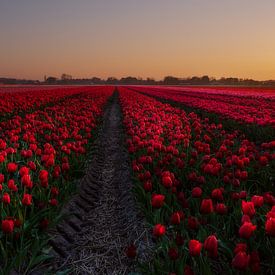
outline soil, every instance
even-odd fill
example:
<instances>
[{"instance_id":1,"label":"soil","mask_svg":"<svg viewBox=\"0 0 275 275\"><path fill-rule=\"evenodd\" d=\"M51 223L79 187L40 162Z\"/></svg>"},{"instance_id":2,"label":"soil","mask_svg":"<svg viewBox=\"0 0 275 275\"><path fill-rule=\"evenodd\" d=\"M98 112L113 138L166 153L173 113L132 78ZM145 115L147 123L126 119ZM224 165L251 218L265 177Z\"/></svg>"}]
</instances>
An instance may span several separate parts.
<instances>
[{"instance_id":1,"label":"soil","mask_svg":"<svg viewBox=\"0 0 275 275\"><path fill-rule=\"evenodd\" d=\"M119 103L118 92L115 91L104 112L103 123L95 143L95 150L85 176L81 180L78 194L72 198L62 211L66 217L52 232L53 237L50 243L55 258L48 265L48 272L52 274L62 270L67 274L127 274L136 270L136 262L126 256L125 250L130 245L134 243L137 248L137 256L141 262L147 260L151 252L152 243L149 230L145 227L144 219L139 213L132 191L131 168L129 156L124 143L124 136L121 111ZM35 271L31 274L46 274L40 271Z\"/></svg>"}]
</instances>

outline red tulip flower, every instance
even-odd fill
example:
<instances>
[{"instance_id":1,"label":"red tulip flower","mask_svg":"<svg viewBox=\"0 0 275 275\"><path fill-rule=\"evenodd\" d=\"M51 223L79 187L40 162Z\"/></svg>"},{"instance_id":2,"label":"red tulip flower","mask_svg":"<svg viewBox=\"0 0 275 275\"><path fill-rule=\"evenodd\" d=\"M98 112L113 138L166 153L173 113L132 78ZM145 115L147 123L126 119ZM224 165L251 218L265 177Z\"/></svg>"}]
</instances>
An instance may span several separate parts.
<instances>
[{"instance_id":1,"label":"red tulip flower","mask_svg":"<svg viewBox=\"0 0 275 275\"><path fill-rule=\"evenodd\" d=\"M216 258L218 255L218 241L215 235L212 235L208 237L204 242L204 248L208 253L209 256L213 258Z\"/></svg>"},{"instance_id":2,"label":"red tulip flower","mask_svg":"<svg viewBox=\"0 0 275 275\"><path fill-rule=\"evenodd\" d=\"M275 218L271 218L267 219L267 220L265 224L265 230L267 234L273 237L275 237Z\"/></svg>"},{"instance_id":3,"label":"red tulip flower","mask_svg":"<svg viewBox=\"0 0 275 275\"><path fill-rule=\"evenodd\" d=\"M251 200L253 203L255 207L259 207L263 206L264 202L264 200L263 196L254 195Z\"/></svg>"},{"instance_id":4,"label":"red tulip flower","mask_svg":"<svg viewBox=\"0 0 275 275\"><path fill-rule=\"evenodd\" d=\"M217 204L215 208L216 213L217 213L221 215L225 215L227 212L227 206L225 204L221 203L217 203Z\"/></svg>"},{"instance_id":5,"label":"red tulip flower","mask_svg":"<svg viewBox=\"0 0 275 275\"><path fill-rule=\"evenodd\" d=\"M162 184L167 188L168 188L172 187L173 183L171 177L169 176L163 176L162 179Z\"/></svg>"},{"instance_id":6,"label":"red tulip flower","mask_svg":"<svg viewBox=\"0 0 275 275\"><path fill-rule=\"evenodd\" d=\"M238 252L235 256L232 261L232 266L237 269L243 271L245 271L247 269L249 262L249 256L245 253L247 252L243 252L242 251Z\"/></svg>"},{"instance_id":7,"label":"red tulip flower","mask_svg":"<svg viewBox=\"0 0 275 275\"><path fill-rule=\"evenodd\" d=\"M213 207L213 203L211 199L203 199L201 203L200 212L203 214L208 214L212 213L214 209Z\"/></svg>"},{"instance_id":8,"label":"red tulip flower","mask_svg":"<svg viewBox=\"0 0 275 275\"><path fill-rule=\"evenodd\" d=\"M192 256L199 256L201 252L202 247L202 243L201 243L197 240L193 240L195 239L189 241L189 254Z\"/></svg>"},{"instance_id":9,"label":"red tulip flower","mask_svg":"<svg viewBox=\"0 0 275 275\"><path fill-rule=\"evenodd\" d=\"M23 195L22 204L26 206L30 206L32 203L32 195L30 194L25 194Z\"/></svg>"},{"instance_id":10,"label":"red tulip flower","mask_svg":"<svg viewBox=\"0 0 275 275\"><path fill-rule=\"evenodd\" d=\"M152 196L151 203L153 208L161 208L164 204L165 196L161 194L153 194Z\"/></svg>"},{"instance_id":11,"label":"red tulip flower","mask_svg":"<svg viewBox=\"0 0 275 275\"><path fill-rule=\"evenodd\" d=\"M253 233L256 229L256 225L254 225L250 222L244 222L242 226L241 226L239 230L239 234L241 238L249 239L252 235Z\"/></svg>"},{"instance_id":12,"label":"red tulip flower","mask_svg":"<svg viewBox=\"0 0 275 275\"><path fill-rule=\"evenodd\" d=\"M164 235L166 231L166 229L164 225L160 224L156 224L153 229L153 235L157 237L160 237Z\"/></svg>"},{"instance_id":13,"label":"red tulip flower","mask_svg":"<svg viewBox=\"0 0 275 275\"><path fill-rule=\"evenodd\" d=\"M171 220L170 218L171 224L175 225L179 225L181 220L181 216L179 212L174 212L171 216Z\"/></svg>"},{"instance_id":14,"label":"red tulip flower","mask_svg":"<svg viewBox=\"0 0 275 275\"><path fill-rule=\"evenodd\" d=\"M8 163L7 168L8 172L11 173L15 173L17 169L18 165L15 163Z\"/></svg>"},{"instance_id":15,"label":"red tulip flower","mask_svg":"<svg viewBox=\"0 0 275 275\"><path fill-rule=\"evenodd\" d=\"M13 220L5 219L7 220L3 220L2 223L2 231L5 233L12 233L14 230L14 222Z\"/></svg>"},{"instance_id":16,"label":"red tulip flower","mask_svg":"<svg viewBox=\"0 0 275 275\"><path fill-rule=\"evenodd\" d=\"M10 195L8 193L4 193L2 199L3 203L8 204L10 204Z\"/></svg>"},{"instance_id":17,"label":"red tulip flower","mask_svg":"<svg viewBox=\"0 0 275 275\"><path fill-rule=\"evenodd\" d=\"M249 216L251 219L255 214L256 212L254 207L254 203L252 202L250 202L242 201L242 208L243 214L245 214Z\"/></svg>"},{"instance_id":18,"label":"red tulip flower","mask_svg":"<svg viewBox=\"0 0 275 275\"><path fill-rule=\"evenodd\" d=\"M201 197L202 193L202 189L199 187L194 187L192 190L192 196L193 198L197 198Z\"/></svg>"}]
</instances>

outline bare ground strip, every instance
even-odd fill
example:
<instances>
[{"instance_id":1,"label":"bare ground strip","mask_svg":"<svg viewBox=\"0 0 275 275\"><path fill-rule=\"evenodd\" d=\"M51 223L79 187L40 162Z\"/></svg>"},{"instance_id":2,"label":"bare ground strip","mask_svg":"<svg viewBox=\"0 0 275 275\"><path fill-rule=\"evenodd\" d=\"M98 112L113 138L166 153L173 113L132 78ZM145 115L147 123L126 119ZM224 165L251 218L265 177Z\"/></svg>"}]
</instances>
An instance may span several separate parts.
<instances>
[{"instance_id":1,"label":"bare ground strip","mask_svg":"<svg viewBox=\"0 0 275 275\"><path fill-rule=\"evenodd\" d=\"M65 206L63 211L67 217L56 228L53 234L54 238L50 242L56 257L49 267L52 272L69 270L67 274L128 274L136 269L135 261L128 258L125 253L125 249L132 243L136 244L138 258L142 261L146 260L152 247L148 231L144 223L143 217L139 215L132 191L132 185L129 155L124 145L124 136L122 124L122 116L118 98L116 90L104 113L103 124L95 144L95 152L86 174L80 184L79 193Z\"/></svg>"}]
</instances>

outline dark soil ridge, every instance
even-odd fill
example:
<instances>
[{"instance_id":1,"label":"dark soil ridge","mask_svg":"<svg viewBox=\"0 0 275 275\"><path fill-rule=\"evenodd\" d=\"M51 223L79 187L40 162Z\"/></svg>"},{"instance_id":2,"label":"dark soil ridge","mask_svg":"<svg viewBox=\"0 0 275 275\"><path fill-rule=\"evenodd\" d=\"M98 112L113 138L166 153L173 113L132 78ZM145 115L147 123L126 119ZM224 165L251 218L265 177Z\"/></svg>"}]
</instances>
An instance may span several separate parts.
<instances>
[{"instance_id":1,"label":"dark soil ridge","mask_svg":"<svg viewBox=\"0 0 275 275\"><path fill-rule=\"evenodd\" d=\"M67 274L127 274L136 270L136 262L128 258L125 253L126 248L132 243L136 244L138 257L140 262L147 261L152 252L152 243L150 236L149 229L145 226L144 219L138 211L132 190L133 184L131 178L131 168L129 155L124 143L124 136L122 122L122 115L118 98L118 92L115 91L104 113L102 127L99 131L97 140L95 142L93 156L86 173L80 182L78 194L73 197L61 212L65 217L51 233L52 237L50 243L54 260L47 264L49 271L39 267L30 274L55 274L59 271L63 271Z\"/></svg>"}]
</instances>

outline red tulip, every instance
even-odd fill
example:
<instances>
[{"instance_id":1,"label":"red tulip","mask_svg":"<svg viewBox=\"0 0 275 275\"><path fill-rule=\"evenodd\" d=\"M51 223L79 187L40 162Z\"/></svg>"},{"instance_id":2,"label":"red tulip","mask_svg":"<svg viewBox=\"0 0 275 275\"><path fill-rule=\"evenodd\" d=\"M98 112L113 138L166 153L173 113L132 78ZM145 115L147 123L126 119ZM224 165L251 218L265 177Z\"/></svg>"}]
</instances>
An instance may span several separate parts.
<instances>
[{"instance_id":1,"label":"red tulip","mask_svg":"<svg viewBox=\"0 0 275 275\"><path fill-rule=\"evenodd\" d=\"M55 206L59 205L58 204L58 203L57 199L54 198L50 199L50 203L49 201L50 205Z\"/></svg>"},{"instance_id":2,"label":"red tulip","mask_svg":"<svg viewBox=\"0 0 275 275\"><path fill-rule=\"evenodd\" d=\"M215 235L212 235L208 237L204 242L204 248L208 253L210 257L215 258L218 256L218 241Z\"/></svg>"},{"instance_id":3,"label":"red tulip","mask_svg":"<svg viewBox=\"0 0 275 275\"><path fill-rule=\"evenodd\" d=\"M241 252L238 252L235 256L232 261L232 266L237 269L243 271L245 271L247 269L249 262L249 257L245 252L239 251Z\"/></svg>"},{"instance_id":4,"label":"red tulip","mask_svg":"<svg viewBox=\"0 0 275 275\"><path fill-rule=\"evenodd\" d=\"M59 189L56 187L52 187L50 193L51 191L51 195L54 197L58 196L59 192Z\"/></svg>"},{"instance_id":5,"label":"red tulip","mask_svg":"<svg viewBox=\"0 0 275 275\"><path fill-rule=\"evenodd\" d=\"M24 166L20 168L19 173L22 178L24 175L28 175L29 173L29 168Z\"/></svg>"},{"instance_id":6,"label":"red tulip","mask_svg":"<svg viewBox=\"0 0 275 275\"><path fill-rule=\"evenodd\" d=\"M256 229L256 225L254 225L250 222L244 222L244 224L240 227L239 232L240 237L247 239L249 239L252 235L253 233Z\"/></svg>"},{"instance_id":7,"label":"red tulip","mask_svg":"<svg viewBox=\"0 0 275 275\"><path fill-rule=\"evenodd\" d=\"M48 175L49 175L48 171L44 170L41 170L39 174L39 179L42 187L46 187L44 188L48 187Z\"/></svg>"},{"instance_id":8,"label":"red tulip","mask_svg":"<svg viewBox=\"0 0 275 275\"><path fill-rule=\"evenodd\" d=\"M192 256L199 256L201 252L202 247L202 243L201 243L197 240L190 240L189 243L189 254Z\"/></svg>"},{"instance_id":9,"label":"red tulip","mask_svg":"<svg viewBox=\"0 0 275 275\"><path fill-rule=\"evenodd\" d=\"M249 216L247 215L243 215L241 221L242 224L246 222L251 222L251 220Z\"/></svg>"},{"instance_id":10,"label":"red tulip","mask_svg":"<svg viewBox=\"0 0 275 275\"><path fill-rule=\"evenodd\" d=\"M247 196L247 192L243 190L239 193L240 199L245 199Z\"/></svg>"},{"instance_id":11,"label":"red tulip","mask_svg":"<svg viewBox=\"0 0 275 275\"><path fill-rule=\"evenodd\" d=\"M150 181L146 181L145 183L144 181L143 187L146 192L148 192L152 191L152 183Z\"/></svg>"},{"instance_id":12,"label":"red tulip","mask_svg":"<svg viewBox=\"0 0 275 275\"><path fill-rule=\"evenodd\" d=\"M268 158L265 156L260 156L259 161L260 165L262 166L266 166L268 163Z\"/></svg>"},{"instance_id":13,"label":"red tulip","mask_svg":"<svg viewBox=\"0 0 275 275\"><path fill-rule=\"evenodd\" d=\"M30 206L32 203L32 195L30 194L25 194L23 195L22 204L26 206Z\"/></svg>"},{"instance_id":14,"label":"red tulip","mask_svg":"<svg viewBox=\"0 0 275 275\"><path fill-rule=\"evenodd\" d=\"M227 206L225 204L221 203L217 203L215 210L218 214L223 215L227 213Z\"/></svg>"},{"instance_id":15,"label":"red tulip","mask_svg":"<svg viewBox=\"0 0 275 275\"><path fill-rule=\"evenodd\" d=\"M266 220L265 226L265 230L267 234L273 237L275 237L275 218L270 218Z\"/></svg>"},{"instance_id":16,"label":"red tulip","mask_svg":"<svg viewBox=\"0 0 275 275\"><path fill-rule=\"evenodd\" d=\"M197 198L201 197L202 193L202 189L200 187L196 187L192 189L192 197Z\"/></svg>"},{"instance_id":17,"label":"red tulip","mask_svg":"<svg viewBox=\"0 0 275 275\"><path fill-rule=\"evenodd\" d=\"M11 173L15 173L17 169L18 165L15 163L8 163L7 168L8 172Z\"/></svg>"},{"instance_id":18,"label":"red tulip","mask_svg":"<svg viewBox=\"0 0 275 275\"><path fill-rule=\"evenodd\" d=\"M4 193L2 199L3 203L8 204L10 204L10 195L8 193Z\"/></svg>"},{"instance_id":19,"label":"red tulip","mask_svg":"<svg viewBox=\"0 0 275 275\"><path fill-rule=\"evenodd\" d=\"M164 235L166 231L166 229L164 225L160 224L156 224L153 229L153 235L157 237L160 237Z\"/></svg>"},{"instance_id":20,"label":"red tulip","mask_svg":"<svg viewBox=\"0 0 275 275\"><path fill-rule=\"evenodd\" d=\"M163 176L162 179L162 184L167 188L168 188L172 187L173 183L171 177L169 176Z\"/></svg>"},{"instance_id":21,"label":"red tulip","mask_svg":"<svg viewBox=\"0 0 275 275\"><path fill-rule=\"evenodd\" d=\"M5 179L4 175L0 173L0 184L2 184L3 183Z\"/></svg>"},{"instance_id":22,"label":"red tulip","mask_svg":"<svg viewBox=\"0 0 275 275\"><path fill-rule=\"evenodd\" d=\"M2 231L5 233L12 233L14 230L14 222L13 220L5 219L7 220L3 220L2 223Z\"/></svg>"},{"instance_id":23,"label":"red tulip","mask_svg":"<svg viewBox=\"0 0 275 275\"><path fill-rule=\"evenodd\" d=\"M62 163L62 171L68 171L70 168L70 166L68 162L64 162L66 163Z\"/></svg>"},{"instance_id":24,"label":"red tulip","mask_svg":"<svg viewBox=\"0 0 275 275\"><path fill-rule=\"evenodd\" d=\"M15 183L13 179L10 179L8 182L8 187L11 191L16 192L18 191L18 188L15 184Z\"/></svg>"},{"instance_id":25,"label":"red tulip","mask_svg":"<svg viewBox=\"0 0 275 275\"><path fill-rule=\"evenodd\" d=\"M201 203L200 212L203 214L208 214L212 213L214 208L213 209L213 204L211 199L203 199Z\"/></svg>"},{"instance_id":26,"label":"red tulip","mask_svg":"<svg viewBox=\"0 0 275 275\"><path fill-rule=\"evenodd\" d=\"M29 161L28 163L28 167L33 171L35 171L36 170L36 166L34 162L33 161Z\"/></svg>"},{"instance_id":27,"label":"red tulip","mask_svg":"<svg viewBox=\"0 0 275 275\"><path fill-rule=\"evenodd\" d=\"M179 212L174 212L171 216L171 220L170 218L171 224L176 225L180 224L181 218L181 216Z\"/></svg>"},{"instance_id":28,"label":"red tulip","mask_svg":"<svg viewBox=\"0 0 275 275\"><path fill-rule=\"evenodd\" d=\"M152 196L151 203L153 208L161 208L164 204L165 196L161 194L153 194Z\"/></svg>"},{"instance_id":29,"label":"red tulip","mask_svg":"<svg viewBox=\"0 0 275 275\"><path fill-rule=\"evenodd\" d=\"M246 252L247 250L247 244L245 243L238 243L235 248L234 250L234 254L236 254L241 251L242 252Z\"/></svg>"},{"instance_id":30,"label":"red tulip","mask_svg":"<svg viewBox=\"0 0 275 275\"><path fill-rule=\"evenodd\" d=\"M244 181L247 180L248 176L248 172L246 171L242 171L240 175L240 179Z\"/></svg>"},{"instance_id":31,"label":"red tulip","mask_svg":"<svg viewBox=\"0 0 275 275\"><path fill-rule=\"evenodd\" d=\"M214 189L211 194L211 197L214 199L221 201L223 200L223 194L221 189L219 188L215 189Z\"/></svg>"},{"instance_id":32,"label":"red tulip","mask_svg":"<svg viewBox=\"0 0 275 275\"><path fill-rule=\"evenodd\" d=\"M242 201L242 208L243 214L245 214L249 216L251 219L255 214L256 213L253 202L250 202Z\"/></svg>"},{"instance_id":33,"label":"red tulip","mask_svg":"<svg viewBox=\"0 0 275 275\"><path fill-rule=\"evenodd\" d=\"M260 196L254 195L251 200L253 203L255 207L259 207L263 206L264 202L264 200L263 196Z\"/></svg>"},{"instance_id":34,"label":"red tulip","mask_svg":"<svg viewBox=\"0 0 275 275\"><path fill-rule=\"evenodd\" d=\"M29 174L24 174L21 179L21 182L24 186L28 188L32 188L33 184L32 183L31 178Z\"/></svg>"}]
</instances>

